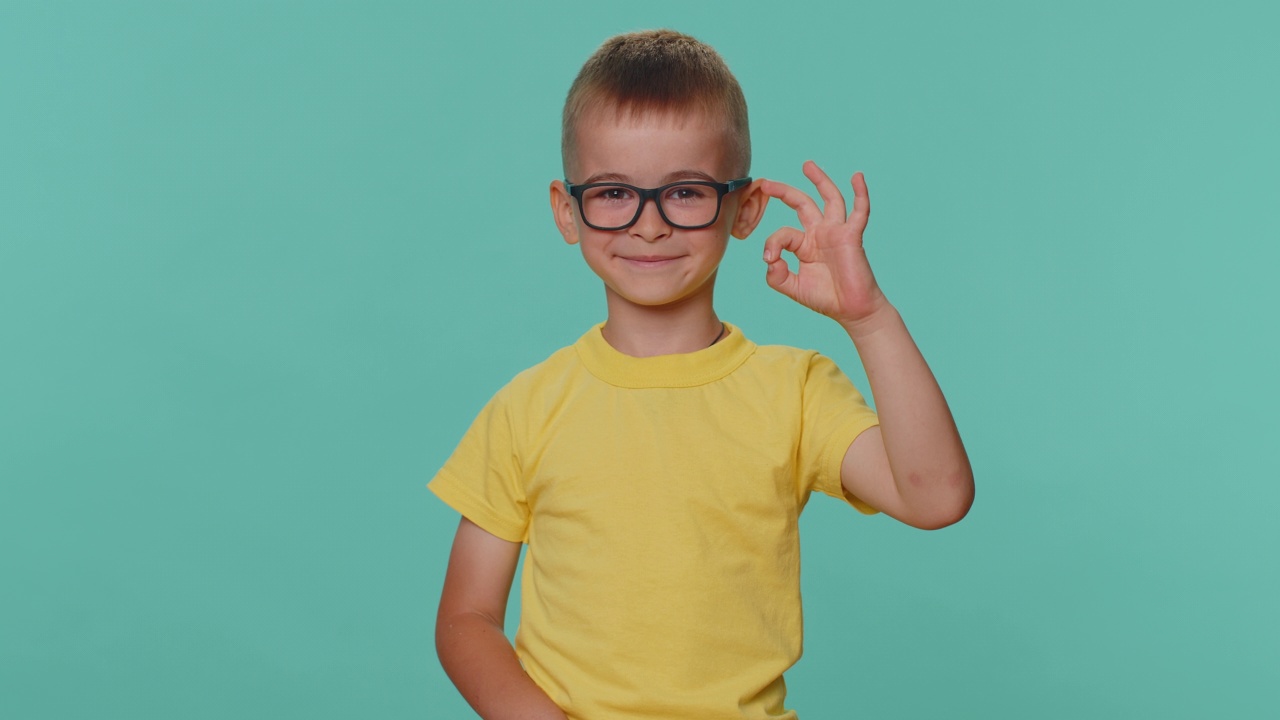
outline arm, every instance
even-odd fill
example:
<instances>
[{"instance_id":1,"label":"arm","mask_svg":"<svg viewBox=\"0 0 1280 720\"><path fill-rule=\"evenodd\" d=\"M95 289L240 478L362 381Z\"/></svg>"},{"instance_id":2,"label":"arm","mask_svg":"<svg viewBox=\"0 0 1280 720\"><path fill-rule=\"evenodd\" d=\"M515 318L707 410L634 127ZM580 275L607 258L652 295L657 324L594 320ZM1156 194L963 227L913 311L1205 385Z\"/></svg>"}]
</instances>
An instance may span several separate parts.
<instances>
[{"instance_id":1,"label":"arm","mask_svg":"<svg viewBox=\"0 0 1280 720\"><path fill-rule=\"evenodd\" d=\"M436 647L442 666L460 692L478 714L487 720L565 720L566 716L525 673L503 631L507 601L519 555L520 545L494 536L464 517L460 523L452 549L436 621Z\"/></svg>"},{"instance_id":2,"label":"arm","mask_svg":"<svg viewBox=\"0 0 1280 720\"><path fill-rule=\"evenodd\" d=\"M853 177L854 210L846 216L844 197L828 176L811 161L803 168L825 202L822 211L807 194L781 183L766 180L762 188L767 195L778 198L796 211L804 229L782 228L767 239L763 258L768 266L766 282L781 293L839 322L855 344L867 373L882 425L862 433L848 448L840 470L844 488L879 510L917 528L936 529L957 522L969 511L974 495L973 473L949 408L934 377L901 318L878 287L866 257L862 239L870 211L868 188L860 172ZM782 249L794 253L799 261L799 273L792 273L781 255Z\"/></svg>"}]
</instances>

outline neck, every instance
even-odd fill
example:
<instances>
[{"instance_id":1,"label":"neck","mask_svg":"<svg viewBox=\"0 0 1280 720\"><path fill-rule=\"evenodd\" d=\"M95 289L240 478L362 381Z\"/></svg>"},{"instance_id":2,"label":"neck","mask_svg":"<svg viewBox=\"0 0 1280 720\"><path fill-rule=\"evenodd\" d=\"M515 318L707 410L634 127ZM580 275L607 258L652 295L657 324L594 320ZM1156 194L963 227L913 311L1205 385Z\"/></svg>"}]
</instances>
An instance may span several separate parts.
<instances>
[{"instance_id":1,"label":"neck","mask_svg":"<svg viewBox=\"0 0 1280 720\"><path fill-rule=\"evenodd\" d=\"M609 298L609 315L602 332L606 341L619 352L636 357L647 357L695 352L706 348L718 340L723 326L716 314L709 297L703 298L690 298L691 302L654 307L639 306Z\"/></svg>"}]
</instances>

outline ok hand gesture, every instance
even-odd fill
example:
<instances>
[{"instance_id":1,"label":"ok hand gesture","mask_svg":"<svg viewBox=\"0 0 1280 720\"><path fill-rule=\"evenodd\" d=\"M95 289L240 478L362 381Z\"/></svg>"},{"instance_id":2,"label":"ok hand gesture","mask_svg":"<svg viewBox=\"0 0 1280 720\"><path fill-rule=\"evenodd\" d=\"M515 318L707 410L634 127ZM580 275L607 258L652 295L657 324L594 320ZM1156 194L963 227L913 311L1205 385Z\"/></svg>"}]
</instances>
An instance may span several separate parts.
<instances>
[{"instance_id":1,"label":"ok hand gesture","mask_svg":"<svg viewBox=\"0 0 1280 720\"><path fill-rule=\"evenodd\" d=\"M785 226L772 234L765 242L764 259L768 267L766 277L768 285L805 306L845 324L859 324L888 304L874 278L863 247L863 235L870 213L869 193L862 172L853 175L854 205L852 212L846 215L845 199L836 185L813 161L807 161L803 167L804 175L814 183L825 207L820 211L813 199L798 189L777 181L765 180L762 187L765 194L779 199L796 211L803 230ZM794 254L799 262L798 272L791 272L780 252L784 249Z\"/></svg>"}]
</instances>

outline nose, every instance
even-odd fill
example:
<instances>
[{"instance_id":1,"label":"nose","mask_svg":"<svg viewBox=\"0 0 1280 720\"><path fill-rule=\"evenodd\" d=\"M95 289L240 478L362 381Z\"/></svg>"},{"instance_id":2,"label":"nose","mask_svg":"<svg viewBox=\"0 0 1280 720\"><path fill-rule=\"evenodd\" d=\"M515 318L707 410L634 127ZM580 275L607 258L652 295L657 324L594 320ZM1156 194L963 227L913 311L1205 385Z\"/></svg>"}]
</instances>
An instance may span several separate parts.
<instances>
[{"instance_id":1,"label":"nose","mask_svg":"<svg viewBox=\"0 0 1280 720\"><path fill-rule=\"evenodd\" d=\"M632 234L649 243L663 238L669 235L672 229L662 217L659 211L656 198L649 198L644 201L639 218L630 228Z\"/></svg>"}]
</instances>

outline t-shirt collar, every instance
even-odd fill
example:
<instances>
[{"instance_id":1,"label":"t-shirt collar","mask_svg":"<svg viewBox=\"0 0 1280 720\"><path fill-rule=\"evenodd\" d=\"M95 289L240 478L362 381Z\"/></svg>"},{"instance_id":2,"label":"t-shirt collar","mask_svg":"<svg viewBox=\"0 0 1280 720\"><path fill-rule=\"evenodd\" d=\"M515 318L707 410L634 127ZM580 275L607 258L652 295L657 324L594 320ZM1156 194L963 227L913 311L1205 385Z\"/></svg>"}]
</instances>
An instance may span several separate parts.
<instances>
[{"instance_id":1,"label":"t-shirt collar","mask_svg":"<svg viewBox=\"0 0 1280 720\"><path fill-rule=\"evenodd\" d=\"M748 340L736 326L725 322L726 334L712 346L693 352L640 358L627 355L613 348L602 336L603 322L593 327L573 345L587 370L606 383L627 388L691 387L706 384L725 377L742 364L755 351L756 345Z\"/></svg>"}]
</instances>

